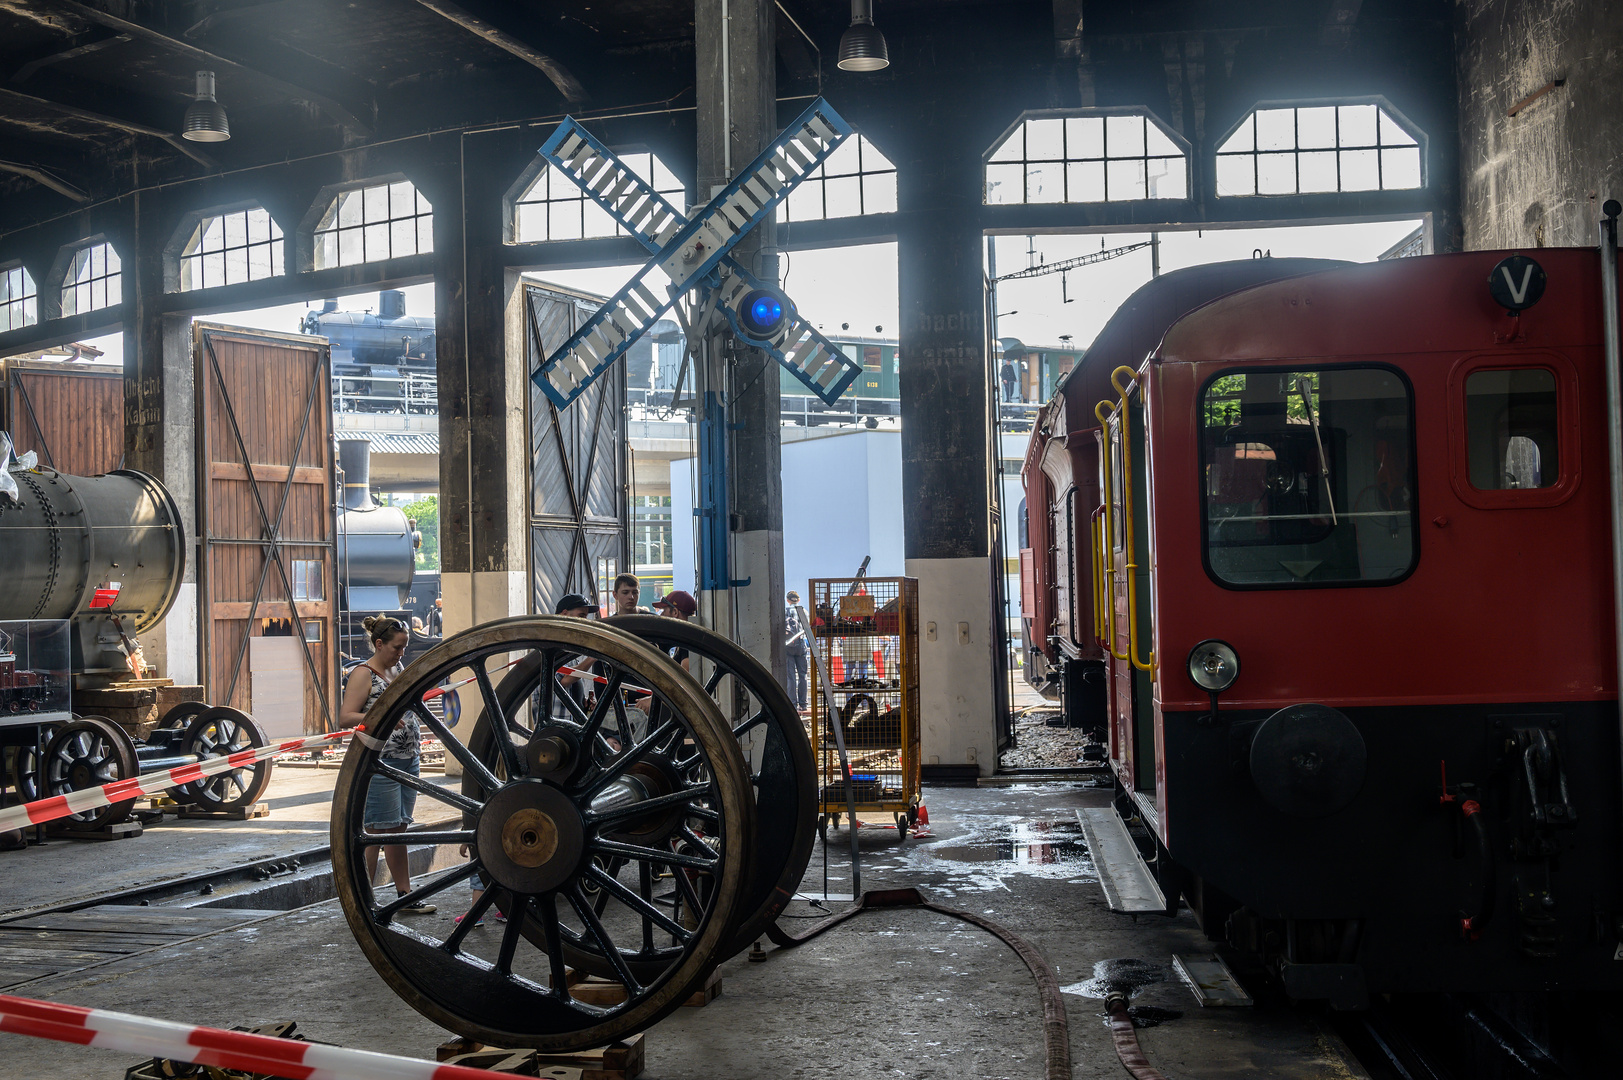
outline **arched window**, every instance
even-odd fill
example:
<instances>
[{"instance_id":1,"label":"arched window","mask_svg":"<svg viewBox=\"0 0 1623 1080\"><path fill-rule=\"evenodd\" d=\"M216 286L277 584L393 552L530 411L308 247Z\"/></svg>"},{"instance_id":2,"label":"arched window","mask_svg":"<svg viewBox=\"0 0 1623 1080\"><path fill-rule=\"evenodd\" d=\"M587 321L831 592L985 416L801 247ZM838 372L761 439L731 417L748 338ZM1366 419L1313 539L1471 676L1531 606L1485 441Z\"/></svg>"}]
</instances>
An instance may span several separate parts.
<instances>
[{"instance_id":1,"label":"arched window","mask_svg":"<svg viewBox=\"0 0 1623 1080\"><path fill-rule=\"evenodd\" d=\"M360 187L340 192L321 218L314 231L314 266L318 269L385 260L432 251L432 208L427 199L408 180Z\"/></svg>"},{"instance_id":2,"label":"arched window","mask_svg":"<svg viewBox=\"0 0 1623 1080\"><path fill-rule=\"evenodd\" d=\"M1143 113L1029 117L1018 124L986 158L984 199L987 204L1091 203L1188 198L1187 159L1185 152L1160 122Z\"/></svg>"},{"instance_id":3,"label":"arched window","mask_svg":"<svg viewBox=\"0 0 1623 1080\"><path fill-rule=\"evenodd\" d=\"M1215 158L1218 196L1284 195L1422 188L1422 157L1418 138L1381 105L1364 104L1261 108L1251 113L1219 147Z\"/></svg>"},{"instance_id":4,"label":"arched window","mask_svg":"<svg viewBox=\"0 0 1623 1080\"><path fill-rule=\"evenodd\" d=\"M18 263L0 270L0 333L38 323L38 298L35 283L25 267Z\"/></svg>"},{"instance_id":5,"label":"arched window","mask_svg":"<svg viewBox=\"0 0 1623 1080\"><path fill-rule=\"evenodd\" d=\"M254 207L203 217L183 246L180 257L180 290L185 291L228 285L280 275L284 272L283 232L264 208Z\"/></svg>"},{"instance_id":6,"label":"arched window","mask_svg":"<svg viewBox=\"0 0 1623 1080\"><path fill-rule=\"evenodd\" d=\"M98 242L78 249L70 261L62 284L62 316L67 317L123 303L121 281L121 264L118 254L108 242Z\"/></svg>"},{"instance_id":7,"label":"arched window","mask_svg":"<svg viewBox=\"0 0 1623 1080\"><path fill-rule=\"evenodd\" d=\"M897 208L897 174L895 165L860 132L855 139L848 139L792 191L783 205L783 220L788 222L818 220L896 212Z\"/></svg>"},{"instance_id":8,"label":"arched window","mask_svg":"<svg viewBox=\"0 0 1623 1080\"><path fill-rule=\"evenodd\" d=\"M519 243L585 239L630 235L575 183L546 165L514 204L514 238ZM616 152L616 156L635 174L684 213L688 208L683 183L664 162L651 152Z\"/></svg>"}]
</instances>

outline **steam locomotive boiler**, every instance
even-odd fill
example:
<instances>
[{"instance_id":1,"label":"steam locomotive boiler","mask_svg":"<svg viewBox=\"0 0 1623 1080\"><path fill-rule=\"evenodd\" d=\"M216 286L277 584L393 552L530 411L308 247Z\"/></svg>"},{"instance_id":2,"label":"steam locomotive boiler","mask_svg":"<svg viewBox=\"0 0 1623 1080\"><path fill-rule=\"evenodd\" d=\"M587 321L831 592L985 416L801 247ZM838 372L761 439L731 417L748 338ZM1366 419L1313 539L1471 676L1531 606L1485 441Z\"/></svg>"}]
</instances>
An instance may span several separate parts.
<instances>
[{"instance_id":1,"label":"steam locomotive boiler","mask_svg":"<svg viewBox=\"0 0 1623 1080\"><path fill-rule=\"evenodd\" d=\"M369 615L390 614L410 626L413 613L426 618L427 612L412 612L407 606L415 576L415 555L421 539L402 509L374 504L370 494L370 442L364 437L338 440L342 486L341 509L338 520L336 558L341 614L341 648L346 657L358 661L366 659L371 650L360 622ZM408 649L408 660L425 646L426 635L414 630L411 639L417 650Z\"/></svg>"},{"instance_id":2,"label":"steam locomotive boiler","mask_svg":"<svg viewBox=\"0 0 1623 1080\"><path fill-rule=\"evenodd\" d=\"M120 470L97 477L72 476L44 467L27 468L9 461L9 447L1 437L0 469L16 484L16 495L0 491L0 551L6 555L0 586L0 749L10 761L9 784L22 801L56 796L264 744L265 737L251 718L237 710L191 701L174 704L144 740L135 740L110 719L72 712L72 691L123 686L136 670L137 636L157 626L171 610L184 578L186 535L177 503L157 479L140 471ZM263 792L272 772L269 761L191 783L175 792L176 800L218 809L250 804ZM128 815L134 800L74 815L71 824L85 829L114 824Z\"/></svg>"},{"instance_id":3,"label":"steam locomotive boiler","mask_svg":"<svg viewBox=\"0 0 1623 1080\"><path fill-rule=\"evenodd\" d=\"M433 392L436 358L434 317L407 315L404 293L398 290L380 291L377 312L339 311L337 299L326 299L320 312L308 312L300 322L301 332L326 336L331 344L332 373L336 391L347 407L343 411L420 413L435 413L437 400Z\"/></svg>"}]
</instances>

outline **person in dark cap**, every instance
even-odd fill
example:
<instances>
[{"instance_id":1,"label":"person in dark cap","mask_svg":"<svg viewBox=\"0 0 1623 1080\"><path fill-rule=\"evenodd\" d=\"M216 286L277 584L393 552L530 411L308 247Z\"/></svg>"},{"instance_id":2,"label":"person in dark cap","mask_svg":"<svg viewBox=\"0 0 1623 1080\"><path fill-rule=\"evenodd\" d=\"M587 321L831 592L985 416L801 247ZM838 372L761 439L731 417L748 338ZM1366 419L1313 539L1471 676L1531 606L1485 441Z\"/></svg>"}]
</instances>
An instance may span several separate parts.
<instances>
[{"instance_id":1,"label":"person in dark cap","mask_svg":"<svg viewBox=\"0 0 1623 1080\"><path fill-rule=\"evenodd\" d=\"M558 600L555 606L554 615L582 618L586 618L595 606L587 597L578 593L571 593L565 595Z\"/></svg>"}]
</instances>

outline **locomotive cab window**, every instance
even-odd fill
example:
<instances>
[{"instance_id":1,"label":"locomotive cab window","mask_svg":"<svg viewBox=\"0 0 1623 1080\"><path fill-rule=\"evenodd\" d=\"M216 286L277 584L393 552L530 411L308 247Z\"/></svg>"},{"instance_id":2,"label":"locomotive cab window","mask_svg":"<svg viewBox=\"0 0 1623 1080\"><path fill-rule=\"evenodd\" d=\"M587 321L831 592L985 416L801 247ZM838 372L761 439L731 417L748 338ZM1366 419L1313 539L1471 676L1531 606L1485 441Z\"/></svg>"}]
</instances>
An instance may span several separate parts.
<instances>
[{"instance_id":1,"label":"locomotive cab window","mask_svg":"<svg viewBox=\"0 0 1623 1080\"><path fill-rule=\"evenodd\" d=\"M1219 376L1206 386L1201 406L1204 533L1207 566L1214 579L1230 587L1298 587L1396 583L1410 573L1416 559L1411 390L1395 371L1377 366L1235 373Z\"/></svg>"},{"instance_id":2,"label":"locomotive cab window","mask_svg":"<svg viewBox=\"0 0 1623 1080\"><path fill-rule=\"evenodd\" d=\"M1467 455L1470 485L1480 491L1542 488L1555 485L1560 476L1555 373L1545 368L1479 370L1470 374L1465 382Z\"/></svg>"}]
</instances>

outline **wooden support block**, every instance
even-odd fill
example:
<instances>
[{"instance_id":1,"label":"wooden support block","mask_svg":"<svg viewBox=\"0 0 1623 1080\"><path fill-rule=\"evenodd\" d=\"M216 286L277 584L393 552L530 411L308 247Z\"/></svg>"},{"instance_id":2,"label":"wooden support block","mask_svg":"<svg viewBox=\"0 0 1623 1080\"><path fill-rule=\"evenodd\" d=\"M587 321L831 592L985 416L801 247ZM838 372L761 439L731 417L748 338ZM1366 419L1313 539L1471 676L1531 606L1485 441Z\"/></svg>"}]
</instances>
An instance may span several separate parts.
<instances>
[{"instance_id":1,"label":"wooden support block","mask_svg":"<svg viewBox=\"0 0 1623 1080\"><path fill-rule=\"evenodd\" d=\"M443 1063L458 1055L471 1053L484 1049L484 1044L471 1039L459 1037L448 1040L436 1047L436 1061Z\"/></svg>"},{"instance_id":2,"label":"wooden support block","mask_svg":"<svg viewBox=\"0 0 1623 1080\"><path fill-rule=\"evenodd\" d=\"M74 705L85 714L100 714L102 709L128 709L152 707L157 704L157 690L149 686L131 686L126 683L115 688L78 690L74 695Z\"/></svg>"},{"instance_id":3,"label":"wooden support block","mask_svg":"<svg viewBox=\"0 0 1623 1080\"><path fill-rule=\"evenodd\" d=\"M484 1070L506 1075L533 1077L540 1075L534 1051L486 1048L454 1055L443 1060L443 1064Z\"/></svg>"},{"instance_id":4,"label":"wooden support block","mask_svg":"<svg viewBox=\"0 0 1623 1080\"><path fill-rule=\"evenodd\" d=\"M541 1068L540 1076L551 1076L545 1069L560 1066L577 1069L581 1080L629 1080L641 1074L645 1066L645 1034L639 1033L624 1041L615 1043L600 1049L569 1054L550 1054L537 1051L536 1059Z\"/></svg>"},{"instance_id":5,"label":"wooden support block","mask_svg":"<svg viewBox=\"0 0 1623 1080\"><path fill-rule=\"evenodd\" d=\"M67 826L55 827L55 823L48 829L52 834L61 838L100 841L139 837L143 831L143 825L137 821L125 821L95 829L72 828Z\"/></svg>"},{"instance_id":6,"label":"wooden support block","mask_svg":"<svg viewBox=\"0 0 1623 1080\"><path fill-rule=\"evenodd\" d=\"M623 1003L628 999L625 988L621 983L593 976L575 978L582 973L572 972L569 990L573 998L584 1003L600 1006L611 1006Z\"/></svg>"},{"instance_id":7,"label":"wooden support block","mask_svg":"<svg viewBox=\"0 0 1623 1080\"><path fill-rule=\"evenodd\" d=\"M692 993L684 1003L684 1007L703 1007L722 993L723 980L719 969L710 972L701 988Z\"/></svg>"},{"instance_id":8,"label":"wooden support block","mask_svg":"<svg viewBox=\"0 0 1623 1080\"><path fill-rule=\"evenodd\" d=\"M250 806L231 809L211 810L194 805L184 805L179 808L178 816L184 819L217 820L247 820L268 817L270 813L268 803L260 802Z\"/></svg>"},{"instance_id":9,"label":"wooden support block","mask_svg":"<svg viewBox=\"0 0 1623 1080\"><path fill-rule=\"evenodd\" d=\"M171 683L156 688L156 701L161 712L166 712L176 705L186 702L206 702L205 689L202 685L177 685Z\"/></svg>"}]
</instances>

